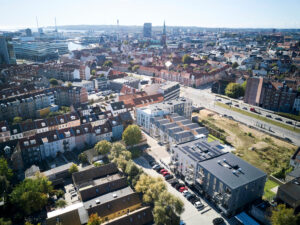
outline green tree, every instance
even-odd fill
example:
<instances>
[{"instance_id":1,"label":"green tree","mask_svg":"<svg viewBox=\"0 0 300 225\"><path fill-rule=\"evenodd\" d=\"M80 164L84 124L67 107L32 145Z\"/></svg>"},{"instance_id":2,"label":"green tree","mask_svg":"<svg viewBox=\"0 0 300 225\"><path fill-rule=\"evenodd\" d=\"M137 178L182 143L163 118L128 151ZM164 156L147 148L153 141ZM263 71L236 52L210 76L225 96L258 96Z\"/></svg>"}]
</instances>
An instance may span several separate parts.
<instances>
[{"instance_id":1,"label":"green tree","mask_svg":"<svg viewBox=\"0 0 300 225\"><path fill-rule=\"evenodd\" d=\"M77 164L73 163L70 167L69 169L69 173L71 174L79 171Z\"/></svg>"},{"instance_id":2,"label":"green tree","mask_svg":"<svg viewBox=\"0 0 300 225\"><path fill-rule=\"evenodd\" d=\"M93 75L95 75L96 74L96 70L92 70L91 73Z\"/></svg>"},{"instance_id":3,"label":"green tree","mask_svg":"<svg viewBox=\"0 0 300 225\"><path fill-rule=\"evenodd\" d=\"M13 124L17 124L22 122L23 118L22 120L22 117L16 116L18 117L14 117L13 120Z\"/></svg>"},{"instance_id":4,"label":"green tree","mask_svg":"<svg viewBox=\"0 0 300 225\"><path fill-rule=\"evenodd\" d=\"M1 157L0 160L0 176L4 176L8 179L6 180L12 180L10 179L14 176L13 175L12 169L10 169L6 160L4 157Z\"/></svg>"},{"instance_id":5,"label":"green tree","mask_svg":"<svg viewBox=\"0 0 300 225\"><path fill-rule=\"evenodd\" d=\"M87 154L83 152L84 153L80 153L78 156L78 160L82 163L84 164L88 163L88 159Z\"/></svg>"},{"instance_id":6,"label":"green tree","mask_svg":"<svg viewBox=\"0 0 300 225\"><path fill-rule=\"evenodd\" d=\"M182 63L185 64L189 64L193 62L193 58L187 54L185 54L182 58Z\"/></svg>"},{"instance_id":7,"label":"green tree","mask_svg":"<svg viewBox=\"0 0 300 225\"><path fill-rule=\"evenodd\" d=\"M243 89L243 90L245 94L247 83L247 81L244 81L242 85L241 85Z\"/></svg>"},{"instance_id":8,"label":"green tree","mask_svg":"<svg viewBox=\"0 0 300 225\"><path fill-rule=\"evenodd\" d=\"M67 86L70 87L72 87L72 83L70 82L68 82Z\"/></svg>"},{"instance_id":9,"label":"green tree","mask_svg":"<svg viewBox=\"0 0 300 225\"><path fill-rule=\"evenodd\" d=\"M132 71L135 72L139 69L140 66L139 65L135 65L132 67Z\"/></svg>"},{"instance_id":10,"label":"green tree","mask_svg":"<svg viewBox=\"0 0 300 225\"><path fill-rule=\"evenodd\" d=\"M4 196L4 193L7 193L8 189L9 191L10 186L10 182L7 180L6 176L4 176L0 175L0 199L1 201L1 197Z\"/></svg>"},{"instance_id":11,"label":"green tree","mask_svg":"<svg viewBox=\"0 0 300 225\"><path fill-rule=\"evenodd\" d=\"M97 213L93 214L91 214L88 221L87 225L100 225L102 222L101 218L99 217Z\"/></svg>"},{"instance_id":12,"label":"green tree","mask_svg":"<svg viewBox=\"0 0 300 225\"><path fill-rule=\"evenodd\" d=\"M65 200L61 199L59 199L55 204L56 208L64 208L67 204Z\"/></svg>"},{"instance_id":13,"label":"green tree","mask_svg":"<svg viewBox=\"0 0 300 225\"><path fill-rule=\"evenodd\" d=\"M129 125L125 130L122 135L122 139L125 143L128 146L132 146L136 144L140 143L140 142L142 138L142 134L140 128L136 125Z\"/></svg>"},{"instance_id":14,"label":"green tree","mask_svg":"<svg viewBox=\"0 0 300 225\"><path fill-rule=\"evenodd\" d=\"M112 67L113 63L111 60L106 60L103 65L103 66L108 67Z\"/></svg>"},{"instance_id":15,"label":"green tree","mask_svg":"<svg viewBox=\"0 0 300 225\"><path fill-rule=\"evenodd\" d=\"M133 161L128 161L130 162L127 162L125 170L125 174L129 175L128 176L128 181L134 186L135 186L139 177L139 176L142 172L142 170L137 167Z\"/></svg>"},{"instance_id":16,"label":"green tree","mask_svg":"<svg viewBox=\"0 0 300 225\"><path fill-rule=\"evenodd\" d=\"M244 91L242 86L240 84L236 83L229 83L226 88L225 90L225 94L229 97L234 98L238 98L244 95Z\"/></svg>"},{"instance_id":17,"label":"green tree","mask_svg":"<svg viewBox=\"0 0 300 225\"><path fill-rule=\"evenodd\" d=\"M49 81L51 85L55 86L58 85L58 80L54 78L51 78Z\"/></svg>"},{"instance_id":18,"label":"green tree","mask_svg":"<svg viewBox=\"0 0 300 225\"><path fill-rule=\"evenodd\" d=\"M103 141L98 142L95 146L94 148L99 155L105 155L109 153L112 148L112 144L106 140L101 140Z\"/></svg>"},{"instance_id":19,"label":"green tree","mask_svg":"<svg viewBox=\"0 0 300 225\"><path fill-rule=\"evenodd\" d=\"M48 194L51 193L53 189L52 184L46 177L42 176L39 174L37 174L36 177L31 179L27 178L22 182L16 186L10 195L10 199L11 203L16 205L17 206L27 215L40 210L47 204L48 200Z\"/></svg>"},{"instance_id":20,"label":"green tree","mask_svg":"<svg viewBox=\"0 0 300 225\"><path fill-rule=\"evenodd\" d=\"M2 218L0 218L0 225L12 225L12 223L10 219Z\"/></svg>"},{"instance_id":21,"label":"green tree","mask_svg":"<svg viewBox=\"0 0 300 225\"><path fill-rule=\"evenodd\" d=\"M235 69L240 65L236 62L235 61L232 65L232 68Z\"/></svg>"},{"instance_id":22,"label":"green tree","mask_svg":"<svg viewBox=\"0 0 300 225\"><path fill-rule=\"evenodd\" d=\"M298 225L297 220L299 223L299 219L300 215L294 215L294 210L290 208L285 208L287 207L283 204L279 204L272 212L271 220L272 224L273 225Z\"/></svg>"},{"instance_id":23,"label":"green tree","mask_svg":"<svg viewBox=\"0 0 300 225\"><path fill-rule=\"evenodd\" d=\"M189 65L188 64L184 64L183 67L185 71L187 69Z\"/></svg>"}]
</instances>

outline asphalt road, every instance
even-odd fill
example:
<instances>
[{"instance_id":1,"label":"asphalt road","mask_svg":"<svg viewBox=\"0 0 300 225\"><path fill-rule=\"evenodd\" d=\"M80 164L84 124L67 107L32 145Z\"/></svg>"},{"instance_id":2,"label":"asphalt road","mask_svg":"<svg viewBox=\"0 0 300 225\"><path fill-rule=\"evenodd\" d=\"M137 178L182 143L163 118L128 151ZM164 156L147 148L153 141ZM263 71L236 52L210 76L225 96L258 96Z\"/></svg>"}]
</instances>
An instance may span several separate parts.
<instances>
[{"instance_id":1,"label":"asphalt road","mask_svg":"<svg viewBox=\"0 0 300 225\"><path fill-rule=\"evenodd\" d=\"M215 104L216 99L220 99L210 92L210 86L206 86L201 89L197 89L188 87L181 87L181 96L187 97L193 101L193 105L197 107L201 106L216 112L220 114L225 114L233 117L237 121L239 121L251 126L255 127L258 129L281 138L287 138L291 140L296 145L300 146L300 134L277 126L245 115L231 110L220 107ZM249 112L249 105L244 104L244 106L241 102L239 108L243 107L247 107ZM261 111L262 115L271 114L267 111L259 110ZM284 122L288 119L283 119ZM233 103L234 106L237 103ZM226 103L224 100L222 102Z\"/></svg>"}]
</instances>

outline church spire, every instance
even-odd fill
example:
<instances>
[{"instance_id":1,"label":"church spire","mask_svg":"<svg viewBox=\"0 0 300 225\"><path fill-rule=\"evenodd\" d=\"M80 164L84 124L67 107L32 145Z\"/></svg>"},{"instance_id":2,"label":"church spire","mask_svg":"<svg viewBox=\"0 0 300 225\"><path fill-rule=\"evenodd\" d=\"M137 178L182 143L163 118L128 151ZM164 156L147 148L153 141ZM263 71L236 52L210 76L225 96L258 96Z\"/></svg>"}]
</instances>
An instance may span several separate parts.
<instances>
[{"instance_id":1,"label":"church spire","mask_svg":"<svg viewBox=\"0 0 300 225\"><path fill-rule=\"evenodd\" d=\"M162 44L165 49L167 45L166 44L166 29L165 22L164 20L163 30L162 39L161 40L161 44Z\"/></svg>"}]
</instances>

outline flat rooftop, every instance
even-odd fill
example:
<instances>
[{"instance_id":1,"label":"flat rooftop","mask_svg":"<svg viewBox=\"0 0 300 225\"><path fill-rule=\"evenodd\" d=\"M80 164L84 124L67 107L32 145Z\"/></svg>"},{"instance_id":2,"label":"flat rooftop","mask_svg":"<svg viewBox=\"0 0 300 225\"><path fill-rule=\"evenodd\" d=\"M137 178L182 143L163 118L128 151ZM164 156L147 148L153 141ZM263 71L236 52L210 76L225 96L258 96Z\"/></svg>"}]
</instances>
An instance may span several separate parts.
<instances>
[{"instance_id":1,"label":"flat rooftop","mask_svg":"<svg viewBox=\"0 0 300 225\"><path fill-rule=\"evenodd\" d=\"M93 186L98 186L102 184L108 183L119 179L121 178L120 174L115 174L105 177L97 179L90 181L87 182L86 185L82 184L81 185L80 184L81 188L79 188L79 191L85 190L91 188L95 187Z\"/></svg>"},{"instance_id":2,"label":"flat rooftop","mask_svg":"<svg viewBox=\"0 0 300 225\"><path fill-rule=\"evenodd\" d=\"M180 151L187 155L195 161L201 162L209 159L218 157L219 156L224 154L224 152L220 150L217 146L219 143L211 142L209 143L205 140L198 139L196 140L180 144L177 145L176 148L180 149Z\"/></svg>"},{"instance_id":3,"label":"flat rooftop","mask_svg":"<svg viewBox=\"0 0 300 225\"><path fill-rule=\"evenodd\" d=\"M200 166L208 171L228 186L233 189L237 188L246 184L267 176L263 171L251 165L245 161L231 153L227 153L217 157L206 160L199 163Z\"/></svg>"},{"instance_id":4,"label":"flat rooftop","mask_svg":"<svg viewBox=\"0 0 300 225\"><path fill-rule=\"evenodd\" d=\"M109 202L115 199L123 197L128 195L134 193L132 189L129 187L127 187L116 191L111 192L95 198L90 200L83 203L85 209L91 208L97 206L96 201L97 200L101 201L99 205L102 204ZM118 197L115 197L116 196Z\"/></svg>"}]
</instances>

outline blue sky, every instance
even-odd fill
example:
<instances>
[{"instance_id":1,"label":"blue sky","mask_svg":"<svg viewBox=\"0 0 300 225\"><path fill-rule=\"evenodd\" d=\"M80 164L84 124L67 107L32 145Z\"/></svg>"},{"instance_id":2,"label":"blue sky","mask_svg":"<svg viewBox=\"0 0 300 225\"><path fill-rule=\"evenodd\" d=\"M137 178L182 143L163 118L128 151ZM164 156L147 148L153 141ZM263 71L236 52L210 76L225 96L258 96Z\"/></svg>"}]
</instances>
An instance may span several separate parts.
<instances>
[{"instance_id":1,"label":"blue sky","mask_svg":"<svg viewBox=\"0 0 300 225\"><path fill-rule=\"evenodd\" d=\"M141 25L145 22L152 22L153 25L162 25L164 20L166 20L166 25L183 26L218 27L229 27L238 28L242 27L259 28L275 27L278 28L300 28L300 0L146 0L42 0L0 0L0 28L31 27L36 27L36 15L40 26L50 26L54 25L54 18L56 17L58 25L96 24L100 25L105 24L116 24L118 18L121 25Z\"/></svg>"}]
</instances>

